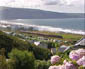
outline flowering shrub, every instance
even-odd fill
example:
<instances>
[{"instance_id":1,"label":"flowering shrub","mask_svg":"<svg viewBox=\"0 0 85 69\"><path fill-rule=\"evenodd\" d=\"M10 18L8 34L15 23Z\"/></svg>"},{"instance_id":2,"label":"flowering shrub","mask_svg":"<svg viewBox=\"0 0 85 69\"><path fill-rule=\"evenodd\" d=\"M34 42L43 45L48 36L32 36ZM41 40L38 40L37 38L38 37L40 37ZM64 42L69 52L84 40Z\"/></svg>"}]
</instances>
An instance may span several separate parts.
<instances>
[{"instance_id":1,"label":"flowering shrub","mask_svg":"<svg viewBox=\"0 0 85 69\"><path fill-rule=\"evenodd\" d=\"M73 63L69 62L68 63L65 59L64 62L64 64L57 66L50 66L49 69L77 69L77 68Z\"/></svg>"},{"instance_id":2,"label":"flowering shrub","mask_svg":"<svg viewBox=\"0 0 85 69\"><path fill-rule=\"evenodd\" d=\"M81 59L84 55L85 57L85 49L79 49L75 51L77 52L75 53L78 53Z\"/></svg>"},{"instance_id":3,"label":"flowering shrub","mask_svg":"<svg viewBox=\"0 0 85 69\"><path fill-rule=\"evenodd\" d=\"M85 66L85 49L77 49L79 50L72 51L70 52L69 57L70 58L73 60L76 60L78 65L82 65Z\"/></svg>"},{"instance_id":4,"label":"flowering shrub","mask_svg":"<svg viewBox=\"0 0 85 69\"><path fill-rule=\"evenodd\" d=\"M79 65L83 65L81 66L85 67L85 56L84 56L78 60L77 63Z\"/></svg>"},{"instance_id":5,"label":"flowering shrub","mask_svg":"<svg viewBox=\"0 0 85 69\"><path fill-rule=\"evenodd\" d=\"M55 63L60 61L60 57L56 55L54 56L52 56L51 59L51 64L55 64Z\"/></svg>"},{"instance_id":6,"label":"flowering shrub","mask_svg":"<svg viewBox=\"0 0 85 69\"><path fill-rule=\"evenodd\" d=\"M80 56L79 55L79 54L74 51L71 51L69 55L69 59L70 58L73 60L78 60Z\"/></svg>"},{"instance_id":7,"label":"flowering shrub","mask_svg":"<svg viewBox=\"0 0 85 69\"><path fill-rule=\"evenodd\" d=\"M72 51L70 52L69 57L70 58L73 60L78 60L84 56L85 56L85 49L77 49L79 50Z\"/></svg>"},{"instance_id":8,"label":"flowering shrub","mask_svg":"<svg viewBox=\"0 0 85 69\"><path fill-rule=\"evenodd\" d=\"M49 69L77 69L81 67L81 65L84 69L85 65L85 49L79 49L77 50L71 51L69 54L69 58L73 60L70 61L64 60L62 64L57 66L58 65L50 66ZM58 56L52 56L51 59L51 64L57 64L55 63L60 62L60 57ZM76 64L73 62L74 60L76 63ZM61 57L61 59L62 59L62 58Z\"/></svg>"},{"instance_id":9,"label":"flowering shrub","mask_svg":"<svg viewBox=\"0 0 85 69\"><path fill-rule=\"evenodd\" d=\"M67 62L64 66L65 69L77 69L77 68L73 63L69 62Z\"/></svg>"},{"instance_id":10,"label":"flowering shrub","mask_svg":"<svg viewBox=\"0 0 85 69\"><path fill-rule=\"evenodd\" d=\"M49 69L60 69L60 66L50 66Z\"/></svg>"}]
</instances>

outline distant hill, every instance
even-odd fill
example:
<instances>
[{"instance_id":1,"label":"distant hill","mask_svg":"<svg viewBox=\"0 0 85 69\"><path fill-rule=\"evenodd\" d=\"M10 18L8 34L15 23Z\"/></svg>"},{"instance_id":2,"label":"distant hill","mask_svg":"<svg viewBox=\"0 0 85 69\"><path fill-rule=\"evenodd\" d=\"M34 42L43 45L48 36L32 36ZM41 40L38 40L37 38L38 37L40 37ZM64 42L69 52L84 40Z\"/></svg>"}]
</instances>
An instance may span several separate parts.
<instances>
[{"instance_id":1,"label":"distant hill","mask_svg":"<svg viewBox=\"0 0 85 69\"><path fill-rule=\"evenodd\" d=\"M55 12L47 11L36 9L31 9L27 8L29 9L23 8L18 8L4 7L0 7L0 14L1 18L0 16L1 19L6 19L10 20L15 19L50 19L63 18L84 18L84 13L63 13Z\"/></svg>"}]
</instances>

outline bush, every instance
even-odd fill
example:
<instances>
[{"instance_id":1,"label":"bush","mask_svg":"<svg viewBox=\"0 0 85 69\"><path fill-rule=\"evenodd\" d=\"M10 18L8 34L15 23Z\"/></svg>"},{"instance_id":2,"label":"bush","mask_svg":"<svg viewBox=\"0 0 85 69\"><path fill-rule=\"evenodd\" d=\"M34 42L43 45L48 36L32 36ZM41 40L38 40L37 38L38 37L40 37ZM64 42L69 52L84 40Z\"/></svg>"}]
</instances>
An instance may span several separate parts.
<instances>
[{"instance_id":1,"label":"bush","mask_svg":"<svg viewBox=\"0 0 85 69\"><path fill-rule=\"evenodd\" d=\"M1 49L0 50L0 69L10 69L8 67L8 63L6 62L6 58L4 54L5 54L5 49L3 48Z\"/></svg>"},{"instance_id":2,"label":"bush","mask_svg":"<svg viewBox=\"0 0 85 69\"><path fill-rule=\"evenodd\" d=\"M48 69L50 65L51 65L49 61L46 61L42 60L44 61L36 60L35 63L35 69Z\"/></svg>"},{"instance_id":3,"label":"bush","mask_svg":"<svg viewBox=\"0 0 85 69\"><path fill-rule=\"evenodd\" d=\"M81 66L79 67L77 68L79 69L85 69L85 67Z\"/></svg>"},{"instance_id":4,"label":"bush","mask_svg":"<svg viewBox=\"0 0 85 69\"><path fill-rule=\"evenodd\" d=\"M34 69L34 65L35 67L34 63L35 59L32 53L26 51L22 51L15 49L14 50L13 49L11 53L9 53L9 54L11 61L13 61L15 62L10 64L12 65L14 69Z\"/></svg>"},{"instance_id":5,"label":"bush","mask_svg":"<svg viewBox=\"0 0 85 69\"><path fill-rule=\"evenodd\" d=\"M38 47L34 45L32 45L31 47L30 45L29 51L32 51L36 59L41 60L46 60L50 59L51 53L48 49L43 49L45 48Z\"/></svg>"},{"instance_id":6,"label":"bush","mask_svg":"<svg viewBox=\"0 0 85 69\"><path fill-rule=\"evenodd\" d=\"M1 48L5 48L6 53L5 51L5 56L8 57L8 53L11 52L12 49L15 48L22 50L26 50L29 46L30 44L21 40L18 39L18 38L11 36L8 35L0 31L0 50Z\"/></svg>"}]
</instances>

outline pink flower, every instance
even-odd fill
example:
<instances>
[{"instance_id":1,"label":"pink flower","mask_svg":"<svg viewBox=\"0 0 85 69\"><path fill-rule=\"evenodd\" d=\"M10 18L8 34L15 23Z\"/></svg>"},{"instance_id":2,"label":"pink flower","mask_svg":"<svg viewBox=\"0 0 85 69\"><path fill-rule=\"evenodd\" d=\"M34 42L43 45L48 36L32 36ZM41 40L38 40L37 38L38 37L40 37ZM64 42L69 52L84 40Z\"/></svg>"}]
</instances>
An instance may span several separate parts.
<instances>
[{"instance_id":1,"label":"pink flower","mask_svg":"<svg viewBox=\"0 0 85 69\"><path fill-rule=\"evenodd\" d=\"M79 65L81 65L85 67L85 56L84 56L78 60L77 63Z\"/></svg>"},{"instance_id":2,"label":"pink flower","mask_svg":"<svg viewBox=\"0 0 85 69\"><path fill-rule=\"evenodd\" d=\"M79 54L74 51L71 51L69 55L69 59L70 58L73 60L78 60L80 56Z\"/></svg>"},{"instance_id":3,"label":"pink flower","mask_svg":"<svg viewBox=\"0 0 85 69\"><path fill-rule=\"evenodd\" d=\"M49 69L60 69L60 66L50 66Z\"/></svg>"},{"instance_id":4,"label":"pink flower","mask_svg":"<svg viewBox=\"0 0 85 69\"><path fill-rule=\"evenodd\" d=\"M65 65L63 65L59 68L61 69L65 69Z\"/></svg>"},{"instance_id":5,"label":"pink flower","mask_svg":"<svg viewBox=\"0 0 85 69\"><path fill-rule=\"evenodd\" d=\"M85 49L77 49L79 50L72 51L70 52L69 57L70 58L73 60L77 60L76 61L83 57L84 55L85 57Z\"/></svg>"},{"instance_id":6,"label":"pink flower","mask_svg":"<svg viewBox=\"0 0 85 69\"><path fill-rule=\"evenodd\" d=\"M67 62L67 63L62 65L56 66L50 66L49 69L77 69L75 65L69 62Z\"/></svg>"},{"instance_id":7,"label":"pink flower","mask_svg":"<svg viewBox=\"0 0 85 69\"><path fill-rule=\"evenodd\" d=\"M70 63L72 62L67 62L67 60L63 60L65 61L62 63L64 63L61 67L61 69L77 69L74 64Z\"/></svg>"},{"instance_id":8,"label":"pink flower","mask_svg":"<svg viewBox=\"0 0 85 69\"><path fill-rule=\"evenodd\" d=\"M74 64L73 64L69 62L68 61L65 65L65 69L77 69Z\"/></svg>"},{"instance_id":9,"label":"pink flower","mask_svg":"<svg viewBox=\"0 0 85 69\"><path fill-rule=\"evenodd\" d=\"M60 61L60 57L56 55L54 56L52 56L51 59L51 64L55 64L55 63Z\"/></svg>"},{"instance_id":10,"label":"pink flower","mask_svg":"<svg viewBox=\"0 0 85 69\"><path fill-rule=\"evenodd\" d=\"M64 66L67 62L67 60L64 60L63 62Z\"/></svg>"},{"instance_id":11,"label":"pink flower","mask_svg":"<svg viewBox=\"0 0 85 69\"><path fill-rule=\"evenodd\" d=\"M84 55L85 57L85 49L79 49L75 51L75 52L79 54L79 55L81 59Z\"/></svg>"}]
</instances>

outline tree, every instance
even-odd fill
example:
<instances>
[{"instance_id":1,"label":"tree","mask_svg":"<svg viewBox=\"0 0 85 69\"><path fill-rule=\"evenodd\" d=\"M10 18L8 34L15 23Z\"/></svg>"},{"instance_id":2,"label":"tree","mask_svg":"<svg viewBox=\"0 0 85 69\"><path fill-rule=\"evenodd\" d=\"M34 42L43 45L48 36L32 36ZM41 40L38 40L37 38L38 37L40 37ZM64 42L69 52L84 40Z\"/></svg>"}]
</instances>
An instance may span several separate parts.
<instances>
[{"instance_id":1,"label":"tree","mask_svg":"<svg viewBox=\"0 0 85 69\"><path fill-rule=\"evenodd\" d=\"M5 49L3 48L1 49L0 50L0 69L8 69L6 61L5 53Z\"/></svg>"},{"instance_id":2,"label":"tree","mask_svg":"<svg viewBox=\"0 0 85 69\"><path fill-rule=\"evenodd\" d=\"M34 55L36 59L41 60L46 60L50 59L51 55L51 54L50 50L44 48L38 47L34 45L32 45L31 47L30 45L29 51L33 52Z\"/></svg>"},{"instance_id":3,"label":"tree","mask_svg":"<svg viewBox=\"0 0 85 69\"><path fill-rule=\"evenodd\" d=\"M22 51L15 49L14 48L10 54L9 52L10 59L15 62L12 64L10 65L12 65L14 69L34 69L34 65L35 67L34 63L35 59L32 53L27 51Z\"/></svg>"}]
</instances>

